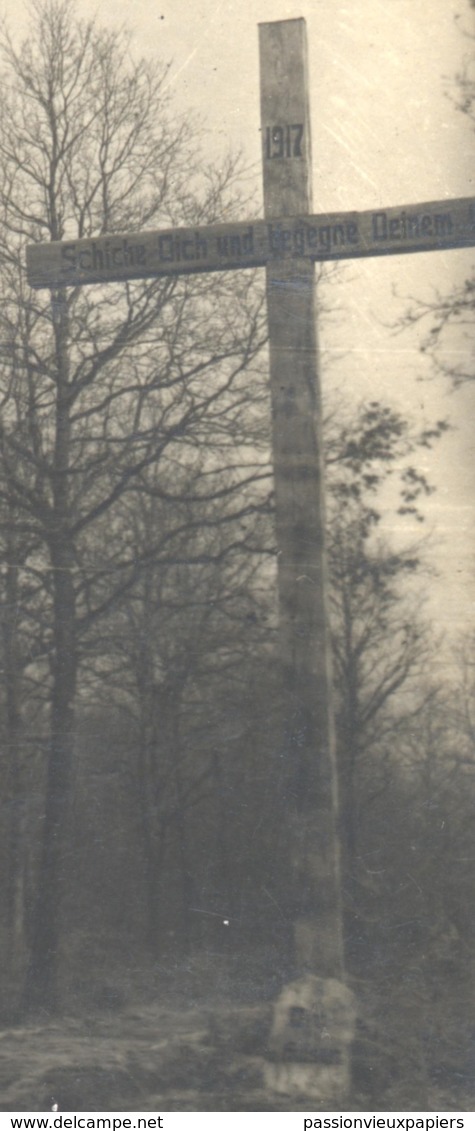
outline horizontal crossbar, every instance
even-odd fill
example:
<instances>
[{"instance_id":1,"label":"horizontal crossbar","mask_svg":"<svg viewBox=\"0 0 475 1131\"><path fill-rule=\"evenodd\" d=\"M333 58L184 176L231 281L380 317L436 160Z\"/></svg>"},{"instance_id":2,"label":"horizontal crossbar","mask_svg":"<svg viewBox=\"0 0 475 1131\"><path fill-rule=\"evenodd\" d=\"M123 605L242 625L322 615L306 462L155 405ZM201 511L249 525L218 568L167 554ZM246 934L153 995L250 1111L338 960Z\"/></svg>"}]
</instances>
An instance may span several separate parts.
<instances>
[{"instance_id":1,"label":"horizontal crossbar","mask_svg":"<svg viewBox=\"0 0 475 1131\"><path fill-rule=\"evenodd\" d=\"M475 246L475 198L464 198L368 211L288 217L199 227L101 235L96 238L36 244L27 247L27 271L29 283L35 288L69 286L122 281L150 277L161 277L266 266L271 261L307 259L314 261L334 260L430 251Z\"/></svg>"}]
</instances>

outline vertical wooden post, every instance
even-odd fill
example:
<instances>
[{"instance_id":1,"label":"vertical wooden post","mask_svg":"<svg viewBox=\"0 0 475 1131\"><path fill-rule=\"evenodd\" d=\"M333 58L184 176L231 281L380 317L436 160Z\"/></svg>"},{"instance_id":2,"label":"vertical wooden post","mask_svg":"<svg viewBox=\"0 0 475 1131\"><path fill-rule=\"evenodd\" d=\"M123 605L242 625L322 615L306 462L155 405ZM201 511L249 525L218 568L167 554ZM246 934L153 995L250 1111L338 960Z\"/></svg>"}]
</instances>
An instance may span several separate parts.
<instances>
[{"instance_id":1,"label":"vertical wooden post","mask_svg":"<svg viewBox=\"0 0 475 1131\"><path fill-rule=\"evenodd\" d=\"M294 868L295 975L311 973L323 978L343 978L342 928L337 823L337 785L326 589L327 585L324 540L324 503L320 397L317 360L314 265L304 259L276 260L267 267L267 298L269 331L280 626L286 724L286 755L291 761L290 825ZM311 149L305 20L298 19L260 25L261 113L265 218L272 224L272 242L278 254L280 235L277 217L311 213Z\"/></svg>"}]
</instances>

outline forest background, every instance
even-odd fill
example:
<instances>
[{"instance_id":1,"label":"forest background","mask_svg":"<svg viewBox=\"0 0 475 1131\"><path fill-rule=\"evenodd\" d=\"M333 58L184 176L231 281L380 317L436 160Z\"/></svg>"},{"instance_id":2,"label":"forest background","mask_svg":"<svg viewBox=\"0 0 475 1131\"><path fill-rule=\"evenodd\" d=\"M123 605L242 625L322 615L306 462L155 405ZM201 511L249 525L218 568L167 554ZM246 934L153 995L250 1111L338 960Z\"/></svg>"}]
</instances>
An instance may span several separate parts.
<instances>
[{"instance_id":1,"label":"forest background","mask_svg":"<svg viewBox=\"0 0 475 1131\"><path fill-rule=\"evenodd\" d=\"M292 896L284 822L291 769L283 746L276 644L275 569L263 285L257 272L31 294L24 277L27 242L257 215L257 126L246 155L226 154L228 135L248 134L246 100L230 110L230 127L200 126L183 102L196 60L191 48L175 71L168 68L167 12L154 16L158 45L140 62L142 23L132 45L106 14L91 28L87 4L33 4L27 25L17 16L4 39L0 140L2 408L0 459L3 708L2 937L4 1019L122 1010L155 994L178 1002L271 1000L291 971ZM450 252L318 272L328 480L328 535L342 817L344 913L348 969L363 1003L357 1065L361 1091L389 1091L408 1078L416 1096L442 1085L458 1095L468 1086L472 1045L469 1011L473 982L473 683L471 465L469 315L473 306L472 252ZM450 12L450 73L438 73L439 51L414 75L405 59L415 31L400 19L402 42L385 30L383 64L401 85L367 74L370 20L349 70L366 96L352 112L340 81L328 89L328 116L317 125L317 209L376 207L470 193L466 156L472 135L472 85L464 58L470 30L468 10ZM339 46L354 27L337 6L339 27L325 37L326 67L347 71ZM197 35L207 98L213 91L206 34ZM368 124L367 103L377 88L386 125ZM436 134L414 130L436 104ZM217 6L213 31L222 33L226 11ZM378 149L377 174L360 157Z\"/></svg>"}]
</instances>

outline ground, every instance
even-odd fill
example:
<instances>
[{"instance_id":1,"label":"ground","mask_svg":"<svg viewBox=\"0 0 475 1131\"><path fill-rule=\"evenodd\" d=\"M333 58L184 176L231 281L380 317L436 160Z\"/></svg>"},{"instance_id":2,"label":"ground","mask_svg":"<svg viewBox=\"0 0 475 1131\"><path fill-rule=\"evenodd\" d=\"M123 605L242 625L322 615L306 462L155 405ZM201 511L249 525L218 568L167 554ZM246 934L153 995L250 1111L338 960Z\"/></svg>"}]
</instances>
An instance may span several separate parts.
<instances>
[{"instance_id":1,"label":"ground","mask_svg":"<svg viewBox=\"0 0 475 1131\"><path fill-rule=\"evenodd\" d=\"M56 1104L58 1112L137 1111L162 1112L185 1111L316 1111L315 1102L302 1096L277 1098L263 1089L261 1067L269 1029L271 1005L239 1006L216 1002L209 1006L198 1005L179 1009L157 1003L131 1005L117 1012L114 1008L91 1010L89 1014L9 1027L0 1032L0 1111L48 1111ZM475 1095L442 1088L434 1082L417 1097L413 1085L386 1080L378 1096L356 1087L343 1105L331 1105L332 1110L427 1110L434 1111L473 1110Z\"/></svg>"}]
</instances>

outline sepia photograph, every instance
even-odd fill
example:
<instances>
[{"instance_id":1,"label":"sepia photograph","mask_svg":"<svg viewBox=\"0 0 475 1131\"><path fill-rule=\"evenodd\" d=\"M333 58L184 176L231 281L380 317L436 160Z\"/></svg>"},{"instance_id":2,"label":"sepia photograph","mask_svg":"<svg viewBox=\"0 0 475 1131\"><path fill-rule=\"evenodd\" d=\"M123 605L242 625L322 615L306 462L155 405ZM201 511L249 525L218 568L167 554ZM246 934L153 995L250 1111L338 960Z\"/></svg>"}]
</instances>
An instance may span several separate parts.
<instances>
[{"instance_id":1,"label":"sepia photograph","mask_svg":"<svg viewBox=\"0 0 475 1131\"><path fill-rule=\"evenodd\" d=\"M475 275L475 0L253 0L0 0L0 1113L40 1113L302 1112L306 1128L325 1126L318 1113L475 1111Z\"/></svg>"}]
</instances>

